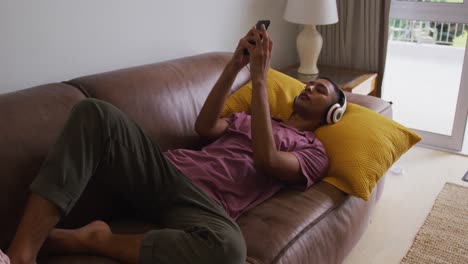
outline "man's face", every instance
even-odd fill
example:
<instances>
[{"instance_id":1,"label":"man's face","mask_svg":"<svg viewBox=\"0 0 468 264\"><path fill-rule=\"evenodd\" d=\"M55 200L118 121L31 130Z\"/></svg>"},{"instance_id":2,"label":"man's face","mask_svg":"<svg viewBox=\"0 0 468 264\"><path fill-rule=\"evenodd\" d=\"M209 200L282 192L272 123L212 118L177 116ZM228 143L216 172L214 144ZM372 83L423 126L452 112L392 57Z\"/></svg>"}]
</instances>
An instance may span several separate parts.
<instances>
[{"instance_id":1,"label":"man's face","mask_svg":"<svg viewBox=\"0 0 468 264\"><path fill-rule=\"evenodd\" d=\"M307 117L317 117L324 118L329 108L338 101L338 96L335 91L333 84L329 81L325 79L317 79L317 80L307 83L303 91L298 96L294 106L294 111L298 113L303 114Z\"/></svg>"}]
</instances>

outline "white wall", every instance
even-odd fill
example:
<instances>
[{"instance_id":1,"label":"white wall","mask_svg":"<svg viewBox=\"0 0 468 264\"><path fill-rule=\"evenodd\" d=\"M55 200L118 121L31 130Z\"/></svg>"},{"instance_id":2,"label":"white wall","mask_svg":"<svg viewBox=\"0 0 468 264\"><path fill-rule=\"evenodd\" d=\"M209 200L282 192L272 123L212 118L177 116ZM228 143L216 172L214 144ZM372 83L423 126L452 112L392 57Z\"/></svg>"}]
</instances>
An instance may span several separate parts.
<instances>
[{"instance_id":1,"label":"white wall","mask_svg":"<svg viewBox=\"0 0 468 264\"><path fill-rule=\"evenodd\" d=\"M74 1L52 0L0 0L0 93L27 88L36 85L52 82L58 82L85 75L213 51L233 51L239 40L258 19L268 19L272 21L269 32L274 42L272 66L277 68L286 66L297 61L295 42L298 27L281 19L286 0L115 0L84 0Z\"/></svg>"}]
</instances>

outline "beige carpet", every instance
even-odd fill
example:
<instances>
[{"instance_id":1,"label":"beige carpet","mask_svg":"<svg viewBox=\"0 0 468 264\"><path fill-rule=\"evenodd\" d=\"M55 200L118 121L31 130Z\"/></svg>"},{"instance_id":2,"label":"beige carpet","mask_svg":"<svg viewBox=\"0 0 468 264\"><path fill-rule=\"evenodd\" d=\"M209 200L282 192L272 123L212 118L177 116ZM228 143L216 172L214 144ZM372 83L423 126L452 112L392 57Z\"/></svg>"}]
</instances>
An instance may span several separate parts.
<instances>
[{"instance_id":1,"label":"beige carpet","mask_svg":"<svg viewBox=\"0 0 468 264\"><path fill-rule=\"evenodd\" d=\"M419 231L407 255L403 258L401 263L468 263L468 188L454 184L447 183L438 196L432 209L423 225Z\"/></svg>"}]
</instances>

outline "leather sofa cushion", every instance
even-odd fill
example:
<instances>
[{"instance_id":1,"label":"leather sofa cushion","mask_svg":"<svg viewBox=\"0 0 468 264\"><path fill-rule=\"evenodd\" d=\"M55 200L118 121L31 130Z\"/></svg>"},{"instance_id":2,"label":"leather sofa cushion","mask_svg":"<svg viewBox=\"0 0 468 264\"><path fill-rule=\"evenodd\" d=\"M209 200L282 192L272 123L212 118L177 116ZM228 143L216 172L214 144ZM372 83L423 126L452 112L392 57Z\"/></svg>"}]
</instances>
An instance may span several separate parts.
<instances>
[{"instance_id":1,"label":"leather sofa cushion","mask_svg":"<svg viewBox=\"0 0 468 264\"><path fill-rule=\"evenodd\" d=\"M373 210L383 190L384 180L381 180L372 193L368 202L363 201L362 199L345 194L326 182L320 182L312 186L309 190L302 192L295 190L283 190L265 202L254 208L239 218L238 222L244 235L248 251L247 263L341 263L348 253L354 246L356 242L367 227Z\"/></svg>"}]
</instances>

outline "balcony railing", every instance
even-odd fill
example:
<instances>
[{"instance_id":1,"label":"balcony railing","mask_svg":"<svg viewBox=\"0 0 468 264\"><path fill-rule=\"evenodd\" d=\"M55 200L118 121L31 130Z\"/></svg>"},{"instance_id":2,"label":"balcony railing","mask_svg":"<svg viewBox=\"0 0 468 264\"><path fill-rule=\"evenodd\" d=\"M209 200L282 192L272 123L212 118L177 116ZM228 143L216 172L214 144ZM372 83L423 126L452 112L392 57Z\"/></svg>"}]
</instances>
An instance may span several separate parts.
<instances>
[{"instance_id":1,"label":"balcony railing","mask_svg":"<svg viewBox=\"0 0 468 264\"><path fill-rule=\"evenodd\" d=\"M389 40L394 41L412 42L445 45L450 45L462 47L466 46L468 32L468 25L460 23L450 23L427 21L410 20L394 19L390 19L390 23Z\"/></svg>"}]
</instances>

